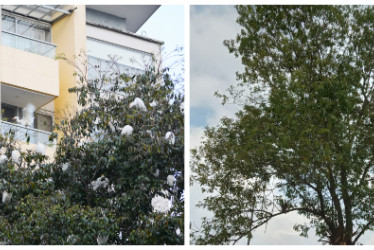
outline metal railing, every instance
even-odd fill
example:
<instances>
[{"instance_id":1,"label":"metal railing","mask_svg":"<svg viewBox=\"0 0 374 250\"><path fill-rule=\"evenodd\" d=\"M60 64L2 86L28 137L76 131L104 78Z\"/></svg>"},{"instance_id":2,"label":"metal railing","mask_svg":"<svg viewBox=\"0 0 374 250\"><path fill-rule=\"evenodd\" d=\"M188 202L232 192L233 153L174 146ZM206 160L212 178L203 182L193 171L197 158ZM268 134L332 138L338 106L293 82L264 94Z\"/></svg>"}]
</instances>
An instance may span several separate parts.
<instances>
[{"instance_id":1,"label":"metal railing","mask_svg":"<svg viewBox=\"0 0 374 250\"><path fill-rule=\"evenodd\" d=\"M1 40L3 45L26 51L44 56L51 58L54 58L56 53L56 45L43 41L31 38L6 31L2 31L2 33Z\"/></svg>"},{"instance_id":2,"label":"metal railing","mask_svg":"<svg viewBox=\"0 0 374 250\"><path fill-rule=\"evenodd\" d=\"M15 134L14 139L21 141L27 141L27 137L30 137L30 143L34 143L35 144L39 143L46 144L51 144L49 141L49 136L52 134L49 132L40 130L28 127L27 127L17 124L4 121L1 121L1 126L0 131L2 135L4 135L12 130Z\"/></svg>"}]
</instances>

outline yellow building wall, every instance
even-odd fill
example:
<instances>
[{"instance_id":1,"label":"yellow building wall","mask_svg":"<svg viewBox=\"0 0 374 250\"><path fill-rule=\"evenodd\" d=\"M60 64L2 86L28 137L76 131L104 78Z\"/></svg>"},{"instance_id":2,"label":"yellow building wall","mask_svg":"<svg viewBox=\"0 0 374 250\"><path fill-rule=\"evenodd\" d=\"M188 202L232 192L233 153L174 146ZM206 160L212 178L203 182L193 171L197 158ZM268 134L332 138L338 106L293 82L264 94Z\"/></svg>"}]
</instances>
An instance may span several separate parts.
<instances>
[{"instance_id":1,"label":"yellow building wall","mask_svg":"<svg viewBox=\"0 0 374 250\"><path fill-rule=\"evenodd\" d=\"M86 52L86 11L85 6L80 5L69 15L66 16L52 25L52 43L57 44L56 55L64 54L71 62L60 60L59 65L59 97L55 99L54 103L55 111L55 122L59 123L62 119L66 119L72 116L76 111L78 107L77 102L77 98L75 93L69 93L68 89L77 85L78 77L73 75L76 70L76 67L84 68L84 63L82 63L82 57L79 56L82 51Z\"/></svg>"},{"instance_id":2,"label":"yellow building wall","mask_svg":"<svg viewBox=\"0 0 374 250\"><path fill-rule=\"evenodd\" d=\"M1 45L0 46L0 82L17 87L53 96L59 96L59 62L54 59L17 49Z\"/></svg>"},{"instance_id":3,"label":"yellow building wall","mask_svg":"<svg viewBox=\"0 0 374 250\"><path fill-rule=\"evenodd\" d=\"M32 143L27 144L26 142L18 141L17 146L21 152L27 152L28 150L33 151L35 152L37 145ZM45 154L48 158L49 159L45 161L48 163L52 163L54 159L56 152L56 148L45 145L46 146L46 150Z\"/></svg>"}]
</instances>

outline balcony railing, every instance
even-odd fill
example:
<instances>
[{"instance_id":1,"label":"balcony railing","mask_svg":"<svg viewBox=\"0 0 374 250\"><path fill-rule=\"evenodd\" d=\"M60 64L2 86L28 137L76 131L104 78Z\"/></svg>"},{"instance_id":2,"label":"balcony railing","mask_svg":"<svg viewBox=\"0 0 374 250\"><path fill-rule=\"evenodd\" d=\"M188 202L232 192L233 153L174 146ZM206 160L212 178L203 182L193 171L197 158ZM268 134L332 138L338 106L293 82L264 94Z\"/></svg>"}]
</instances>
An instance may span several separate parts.
<instances>
[{"instance_id":1,"label":"balcony railing","mask_svg":"<svg viewBox=\"0 0 374 250\"><path fill-rule=\"evenodd\" d=\"M52 58L54 58L56 53L56 51L55 53L56 45L47 42L34 39L30 38L20 35L5 31L2 31L2 37L1 35L2 43L3 45L26 51L44 56Z\"/></svg>"},{"instance_id":2,"label":"balcony railing","mask_svg":"<svg viewBox=\"0 0 374 250\"><path fill-rule=\"evenodd\" d=\"M30 143L34 143L35 144L39 143L46 144L50 144L49 140L50 132L40 130L8 122L4 121L1 121L1 134L4 135L4 134L9 132L10 131L14 131L15 135L14 139L21 141L27 141L27 137L30 137Z\"/></svg>"}]
</instances>

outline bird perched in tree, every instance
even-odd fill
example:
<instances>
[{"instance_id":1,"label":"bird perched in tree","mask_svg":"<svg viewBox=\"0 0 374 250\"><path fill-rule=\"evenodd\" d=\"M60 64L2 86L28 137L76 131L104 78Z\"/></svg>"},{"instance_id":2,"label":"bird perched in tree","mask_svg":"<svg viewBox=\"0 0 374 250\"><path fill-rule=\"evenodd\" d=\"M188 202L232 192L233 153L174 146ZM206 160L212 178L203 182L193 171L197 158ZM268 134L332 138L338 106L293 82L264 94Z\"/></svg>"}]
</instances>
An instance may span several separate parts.
<instances>
[{"instance_id":1,"label":"bird perched in tree","mask_svg":"<svg viewBox=\"0 0 374 250\"><path fill-rule=\"evenodd\" d=\"M2 198L2 203L8 203L10 202L12 197L12 193L8 193L5 189L5 191L3 191Z\"/></svg>"},{"instance_id":2,"label":"bird perched in tree","mask_svg":"<svg viewBox=\"0 0 374 250\"><path fill-rule=\"evenodd\" d=\"M175 142L175 137L174 133L169 131L170 132L167 132L165 136L165 140L170 144L174 144Z\"/></svg>"},{"instance_id":3,"label":"bird perched in tree","mask_svg":"<svg viewBox=\"0 0 374 250\"><path fill-rule=\"evenodd\" d=\"M44 155L46 154L46 150L45 145L44 145L40 143L38 143L36 147L35 152L39 154Z\"/></svg>"},{"instance_id":4,"label":"bird perched in tree","mask_svg":"<svg viewBox=\"0 0 374 250\"><path fill-rule=\"evenodd\" d=\"M3 154L3 155L0 156L0 163L3 163L8 160L7 156Z\"/></svg>"},{"instance_id":5,"label":"bird perched in tree","mask_svg":"<svg viewBox=\"0 0 374 250\"><path fill-rule=\"evenodd\" d=\"M136 107L143 111L146 111L146 107L143 101L141 101L143 100L137 97L131 104L130 102L129 108L131 108L135 106Z\"/></svg>"},{"instance_id":6,"label":"bird perched in tree","mask_svg":"<svg viewBox=\"0 0 374 250\"><path fill-rule=\"evenodd\" d=\"M129 125L125 125L127 126L124 126L121 132L121 135L127 136L131 136L133 132L133 128Z\"/></svg>"}]
</instances>

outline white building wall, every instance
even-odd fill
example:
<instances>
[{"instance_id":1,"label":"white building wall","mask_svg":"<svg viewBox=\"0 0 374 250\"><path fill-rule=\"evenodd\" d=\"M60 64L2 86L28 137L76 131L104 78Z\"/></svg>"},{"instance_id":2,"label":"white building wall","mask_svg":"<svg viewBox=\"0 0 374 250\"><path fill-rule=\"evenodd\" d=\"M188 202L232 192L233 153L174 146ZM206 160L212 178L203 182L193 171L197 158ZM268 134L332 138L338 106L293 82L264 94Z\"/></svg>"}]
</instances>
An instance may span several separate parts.
<instances>
[{"instance_id":1,"label":"white building wall","mask_svg":"<svg viewBox=\"0 0 374 250\"><path fill-rule=\"evenodd\" d=\"M128 35L110 30L93 26L88 24L86 29L87 37L89 37L100 40L126 47L136 50L142 51L154 55L156 59L161 59L161 44L159 43L153 42L148 39L144 38L144 39L134 34L128 34Z\"/></svg>"}]
</instances>

